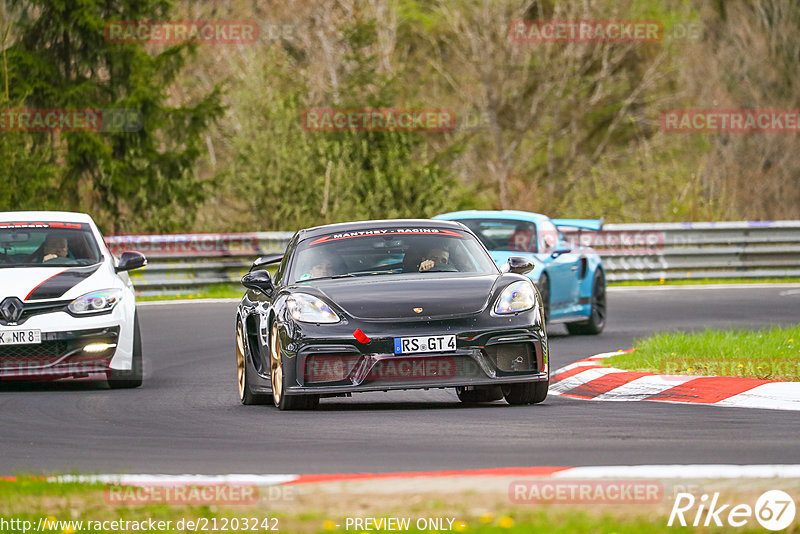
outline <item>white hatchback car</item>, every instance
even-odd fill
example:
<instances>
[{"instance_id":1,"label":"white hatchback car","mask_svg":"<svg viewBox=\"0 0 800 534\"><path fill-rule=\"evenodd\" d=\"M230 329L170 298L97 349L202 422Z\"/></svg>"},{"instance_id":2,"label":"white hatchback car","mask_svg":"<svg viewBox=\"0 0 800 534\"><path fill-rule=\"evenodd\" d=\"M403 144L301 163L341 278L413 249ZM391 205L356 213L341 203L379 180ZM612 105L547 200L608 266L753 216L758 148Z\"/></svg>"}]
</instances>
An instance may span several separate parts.
<instances>
[{"instance_id":1,"label":"white hatchback car","mask_svg":"<svg viewBox=\"0 0 800 534\"><path fill-rule=\"evenodd\" d=\"M138 387L142 382L142 353L134 290L126 271L146 266L146 258L138 252L124 252L119 259L109 252L96 225L89 215L69 212L0 212L0 380L51 380L65 378L102 377L113 388Z\"/></svg>"}]
</instances>

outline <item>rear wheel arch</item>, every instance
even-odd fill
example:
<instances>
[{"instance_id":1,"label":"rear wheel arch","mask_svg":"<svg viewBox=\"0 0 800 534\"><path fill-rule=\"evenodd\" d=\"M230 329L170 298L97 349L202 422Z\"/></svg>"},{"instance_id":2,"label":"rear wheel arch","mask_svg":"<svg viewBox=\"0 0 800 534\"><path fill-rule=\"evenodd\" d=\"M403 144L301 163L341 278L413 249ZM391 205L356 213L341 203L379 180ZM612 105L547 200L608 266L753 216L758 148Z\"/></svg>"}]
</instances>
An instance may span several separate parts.
<instances>
[{"instance_id":1,"label":"rear wheel arch","mask_svg":"<svg viewBox=\"0 0 800 534\"><path fill-rule=\"evenodd\" d=\"M237 369L237 373L244 371L242 375L238 375L236 379L240 380L239 387L239 397L242 404L247 405L254 405L267 404L272 400L269 396L253 392L250 371L251 364L254 369L255 367L251 343L251 335L248 330L250 321L252 314L243 319L241 313L237 312L236 330L237 342L237 368L239 365L239 337L242 336L241 343L241 357L243 361L243 369Z\"/></svg>"},{"instance_id":2,"label":"rear wheel arch","mask_svg":"<svg viewBox=\"0 0 800 534\"><path fill-rule=\"evenodd\" d=\"M585 321L573 323L567 323L566 326L570 334L587 335L595 335L601 333L604 329L607 318L607 298L606 294L607 282L602 266L598 266L591 278L592 282L592 289L590 294L591 302L591 306L589 318Z\"/></svg>"}]
</instances>

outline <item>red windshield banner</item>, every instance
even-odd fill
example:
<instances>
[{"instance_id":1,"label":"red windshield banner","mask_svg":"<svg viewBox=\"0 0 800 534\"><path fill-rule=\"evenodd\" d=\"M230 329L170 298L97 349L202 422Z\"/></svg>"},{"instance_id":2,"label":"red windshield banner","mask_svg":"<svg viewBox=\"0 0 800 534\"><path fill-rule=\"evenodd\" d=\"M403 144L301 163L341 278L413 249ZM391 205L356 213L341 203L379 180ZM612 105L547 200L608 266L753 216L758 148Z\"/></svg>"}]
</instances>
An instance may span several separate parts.
<instances>
[{"instance_id":1,"label":"red windshield banner","mask_svg":"<svg viewBox=\"0 0 800 534\"><path fill-rule=\"evenodd\" d=\"M43 228L62 229L85 230L89 230L89 225L81 223L49 222L29 222L15 221L13 222L0 222L0 230L9 229L22 229Z\"/></svg>"},{"instance_id":2,"label":"red windshield banner","mask_svg":"<svg viewBox=\"0 0 800 534\"><path fill-rule=\"evenodd\" d=\"M395 229L389 228L387 229L382 229L366 230L331 234L315 240L310 243L310 245L315 245L328 242L345 239L361 237L396 235L433 235L463 238L463 234L450 230L434 228L405 228Z\"/></svg>"}]
</instances>

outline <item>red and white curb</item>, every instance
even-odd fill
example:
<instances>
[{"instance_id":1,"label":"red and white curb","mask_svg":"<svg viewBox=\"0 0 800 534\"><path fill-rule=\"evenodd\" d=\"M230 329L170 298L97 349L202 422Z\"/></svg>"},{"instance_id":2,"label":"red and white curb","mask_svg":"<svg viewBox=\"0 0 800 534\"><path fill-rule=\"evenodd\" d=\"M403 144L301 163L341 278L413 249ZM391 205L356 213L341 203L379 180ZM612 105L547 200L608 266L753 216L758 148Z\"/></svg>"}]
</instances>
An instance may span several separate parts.
<instances>
[{"instance_id":1,"label":"red and white curb","mask_svg":"<svg viewBox=\"0 0 800 534\"><path fill-rule=\"evenodd\" d=\"M521 477L555 479L606 479L610 478L631 479L651 478L656 479L800 479L800 465L793 464L742 465L724 464L680 464L672 465L579 466L575 467L546 466L436 471L373 473L307 474L283 474L178 475L136 474L69 475L47 477L48 482L71 483L75 482L113 484L133 486L178 485L238 485L271 486L291 484L304 484L426 478L489 477Z\"/></svg>"},{"instance_id":2,"label":"red and white curb","mask_svg":"<svg viewBox=\"0 0 800 534\"><path fill-rule=\"evenodd\" d=\"M566 397L598 401L655 401L784 410L800 410L800 382L785 382L735 377L668 375L660 375L652 373L627 371L601 365L602 359L630 351L619 351L599 354L563 367L553 373L549 393Z\"/></svg>"}]
</instances>

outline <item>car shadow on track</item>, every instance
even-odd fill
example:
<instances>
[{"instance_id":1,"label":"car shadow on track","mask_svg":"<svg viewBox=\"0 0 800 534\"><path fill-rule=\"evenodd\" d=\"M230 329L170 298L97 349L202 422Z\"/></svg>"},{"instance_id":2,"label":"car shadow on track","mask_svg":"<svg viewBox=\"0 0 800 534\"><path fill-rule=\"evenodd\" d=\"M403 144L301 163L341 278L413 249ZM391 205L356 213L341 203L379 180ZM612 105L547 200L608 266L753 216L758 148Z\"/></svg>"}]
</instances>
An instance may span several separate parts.
<instances>
[{"instance_id":1,"label":"car shadow on track","mask_svg":"<svg viewBox=\"0 0 800 534\"><path fill-rule=\"evenodd\" d=\"M493 403L465 404L458 401L452 402L393 402L389 401L383 402L354 402L350 403L340 402L326 402L322 400L317 410L330 412L337 411L345 412L352 411L403 411L468 410L526 409L540 410L546 408L546 403L534 406L513 406L501 401Z\"/></svg>"},{"instance_id":2,"label":"car shadow on track","mask_svg":"<svg viewBox=\"0 0 800 534\"><path fill-rule=\"evenodd\" d=\"M104 380L90 379L69 379L61 381L8 381L0 382L0 394L12 392L42 392L51 391L55 392L64 391L82 391L109 390L108 383Z\"/></svg>"}]
</instances>

